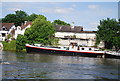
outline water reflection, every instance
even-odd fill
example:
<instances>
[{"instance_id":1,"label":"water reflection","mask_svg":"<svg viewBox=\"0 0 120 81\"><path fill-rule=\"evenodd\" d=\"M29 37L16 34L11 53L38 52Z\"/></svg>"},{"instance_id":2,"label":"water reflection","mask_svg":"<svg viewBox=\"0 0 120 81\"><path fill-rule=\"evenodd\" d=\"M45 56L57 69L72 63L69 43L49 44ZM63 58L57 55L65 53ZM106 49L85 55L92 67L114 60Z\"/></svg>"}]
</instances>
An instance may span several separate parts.
<instances>
[{"instance_id":1,"label":"water reflection","mask_svg":"<svg viewBox=\"0 0 120 81\"><path fill-rule=\"evenodd\" d=\"M27 54L23 52L24 53L20 53L8 52L5 51L1 54L3 54L3 61L6 61L11 63L8 65L3 64L3 78L7 78L11 79L18 78L26 78L26 79L30 78L39 79L43 78L48 79L99 79L103 78L112 79L118 79L119 74L118 71L118 64L120 63L119 59L108 59L96 58L92 58L76 56L65 56L55 55L37 54Z\"/></svg>"}]
</instances>

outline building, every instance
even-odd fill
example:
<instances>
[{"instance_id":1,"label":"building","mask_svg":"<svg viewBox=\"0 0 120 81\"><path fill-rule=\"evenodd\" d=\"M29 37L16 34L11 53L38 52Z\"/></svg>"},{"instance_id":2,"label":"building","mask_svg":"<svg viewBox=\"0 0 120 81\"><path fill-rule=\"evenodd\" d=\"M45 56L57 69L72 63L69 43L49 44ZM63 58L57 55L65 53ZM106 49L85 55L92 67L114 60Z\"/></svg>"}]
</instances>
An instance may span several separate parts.
<instances>
[{"instance_id":1,"label":"building","mask_svg":"<svg viewBox=\"0 0 120 81\"><path fill-rule=\"evenodd\" d=\"M25 23L20 26L15 27L14 23L0 23L0 41L5 41L5 39L6 39L8 34L12 35L12 36L15 40L19 34L24 35L26 29L30 27L31 27L32 23L33 22L29 22L25 21Z\"/></svg>"},{"instance_id":2,"label":"building","mask_svg":"<svg viewBox=\"0 0 120 81\"><path fill-rule=\"evenodd\" d=\"M96 37L95 33L97 32L93 31L83 31L83 27L81 26L63 26L55 25L56 30L55 37L59 39L59 44L64 46L68 46L73 43L81 46L94 46L95 45ZM104 47L104 43L102 41L99 45L100 48L103 48Z\"/></svg>"},{"instance_id":3,"label":"building","mask_svg":"<svg viewBox=\"0 0 120 81\"><path fill-rule=\"evenodd\" d=\"M31 27L32 23L32 22L25 21L25 23L20 26L17 26L15 30L15 40L19 34L24 35L26 29Z\"/></svg>"},{"instance_id":4,"label":"building","mask_svg":"<svg viewBox=\"0 0 120 81\"><path fill-rule=\"evenodd\" d=\"M14 24L15 23L0 23L0 41L5 41L6 38L8 34L12 34L13 30L16 28Z\"/></svg>"}]
</instances>

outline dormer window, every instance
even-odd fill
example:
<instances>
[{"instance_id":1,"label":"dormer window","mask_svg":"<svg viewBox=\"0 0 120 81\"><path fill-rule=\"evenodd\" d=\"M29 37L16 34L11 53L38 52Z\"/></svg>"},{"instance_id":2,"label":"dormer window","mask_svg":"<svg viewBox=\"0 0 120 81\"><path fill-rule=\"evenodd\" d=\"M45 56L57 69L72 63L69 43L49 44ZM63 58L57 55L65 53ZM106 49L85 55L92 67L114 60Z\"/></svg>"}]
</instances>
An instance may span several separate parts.
<instances>
[{"instance_id":1,"label":"dormer window","mask_svg":"<svg viewBox=\"0 0 120 81\"><path fill-rule=\"evenodd\" d=\"M16 28L19 30L21 30L21 27L19 26Z\"/></svg>"}]
</instances>

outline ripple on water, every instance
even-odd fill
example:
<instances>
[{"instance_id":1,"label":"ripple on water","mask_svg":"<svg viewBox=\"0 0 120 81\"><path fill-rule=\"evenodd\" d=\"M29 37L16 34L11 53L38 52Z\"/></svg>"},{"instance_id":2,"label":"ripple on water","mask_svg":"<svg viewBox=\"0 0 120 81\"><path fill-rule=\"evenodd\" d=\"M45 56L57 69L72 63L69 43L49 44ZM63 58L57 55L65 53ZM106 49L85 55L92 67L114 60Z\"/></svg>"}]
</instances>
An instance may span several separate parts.
<instances>
[{"instance_id":1,"label":"ripple on water","mask_svg":"<svg viewBox=\"0 0 120 81\"><path fill-rule=\"evenodd\" d=\"M119 64L120 62L120 61L119 61L115 59L106 59L82 57L66 56L43 55L37 54L39 55L24 55L20 54L16 55L16 53L4 52L3 56L5 61L9 62L11 64L3 64L3 79L12 79L16 78L21 79L19 78L28 79L48 79L118 79L118 68L117 64Z\"/></svg>"}]
</instances>

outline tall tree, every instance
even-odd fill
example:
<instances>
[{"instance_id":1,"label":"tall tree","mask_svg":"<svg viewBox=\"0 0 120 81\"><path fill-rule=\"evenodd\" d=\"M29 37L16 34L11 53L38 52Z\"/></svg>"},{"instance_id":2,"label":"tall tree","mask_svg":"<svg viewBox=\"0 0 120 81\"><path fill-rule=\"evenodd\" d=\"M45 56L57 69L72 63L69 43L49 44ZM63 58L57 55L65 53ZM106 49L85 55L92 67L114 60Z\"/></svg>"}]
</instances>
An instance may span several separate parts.
<instances>
[{"instance_id":1,"label":"tall tree","mask_svg":"<svg viewBox=\"0 0 120 81\"><path fill-rule=\"evenodd\" d=\"M42 15L38 15L33 13L34 14L29 15L27 18L28 21L34 21L38 16L42 16L40 17L47 19L46 17Z\"/></svg>"},{"instance_id":2,"label":"tall tree","mask_svg":"<svg viewBox=\"0 0 120 81\"><path fill-rule=\"evenodd\" d=\"M97 39L96 40L96 44L99 44L101 42L99 41L104 41L105 43L105 47L109 49L111 49L113 46L117 49L115 50L119 50L120 48L120 41L119 43L120 39L120 28L119 21L118 23L115 19L111 19L107 18L107 19L100 20L100 25L98 26L98 30L96 34Z\"/></svg>"},{"instance_id":3,"label":"tall tree","mask_svg":"<svg viewBox=\"0 0 120 81\"><path fill-rule=\"evenodd\" d=\"M40 17L36 18L31 27L25 31L25 35L27 38L30 44L31 43L40 43L45 44L43 45L50 44L48 45L52 44L52 43L54 39L53 37L55 32L55 29L53 25L50 21L47 21L44 17L38 16Z\"/></svg>"},{"instance_id":4,"label":"tall tree","mask_svg":"<svg viewBox=\"0 0 120 81\"><path fill-rule=\"evenodd\" d=\"M2 18L2 22L7 23L16 23L17 22L16 17L16 15L14 14L9 14L4 17L6 18Z\"/></svg>"},{"instance_id":5,"label":"tall tree","mask_svg":"<svg viewBox=\"0 0 120 81\"><path fill-rule=\"evenodd\" d=\"M53 24L54 24L57 25L55 24L60 25L66 25L70 26L70 24L65 22L58 19L59 20L54 20Z\"/></svg>"},{"instance_id":6,"label":"tall tree","mask_svg":"<svg viewBox=\"0 0 120 81\"><path fill-rule=\"evenodd\" d=\"M15 14L9 14L4 17L6 18L2 18L2 22L7 23L15 23L16 26L19 26L23 23L25 23L23 22L27 20L27 16L28 16L26 12L19 10L21 11L15 11Z\"/></svg>"},{"instance_id":7,"label":"tall tree","mask_svg":"<svg viewBox=\"0 0 120 81\"><path fill-rule=\"evenodd\" d=\"M15 11L16 15L16 19L18 21L15 23L18 27L19 26L23 23L24 23L25 20L26 22L28 14L26 12L19 10L21 11Z\"/></svg>"}]
</instances>

